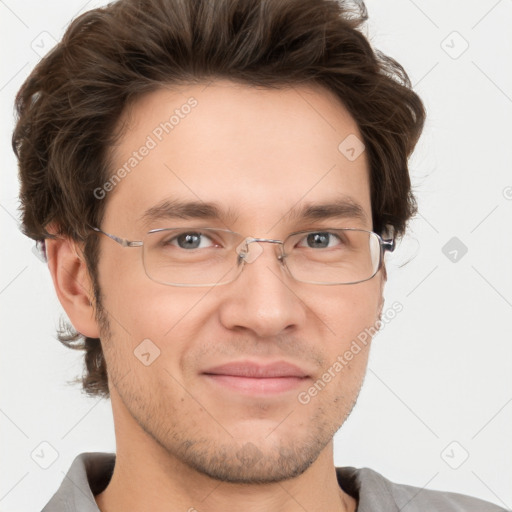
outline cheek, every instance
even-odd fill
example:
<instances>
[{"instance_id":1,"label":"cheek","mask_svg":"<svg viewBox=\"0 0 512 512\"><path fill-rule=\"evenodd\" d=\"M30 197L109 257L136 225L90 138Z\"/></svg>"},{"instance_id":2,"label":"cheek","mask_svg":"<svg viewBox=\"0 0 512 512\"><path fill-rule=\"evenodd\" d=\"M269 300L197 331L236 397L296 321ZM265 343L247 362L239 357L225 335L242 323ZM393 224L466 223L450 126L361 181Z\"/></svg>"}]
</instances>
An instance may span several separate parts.
<instances>
[{"instance_id":1,"label":"cheek","mask_svg":"<svg viewBox=\"0 0 512 512\"><path fill-rule=\"evenodd\" d=\"M122 327L126 329L134 340L148 338L163 344L180 337L185 333L191 334L192 325L191 320L194 316L193 311L199 308L198 304L200 297L191 290L184 290L154 283L147 278L147 282L124 284L120 286L113 286L106 298L106 306L111 307L111 311L118 324L116 331L123 336Z\"/></svg>"},{"instance_id":2,"label":"cheek","mask_svg":"<svg viewBox=\"0 0 512 512\"><path fill-rule=\"evenodd\" d=\"M158 294L154 292L154 287L144 271L138 247L108 252L100 260L98 271L102 297L102 305L108 316L111 331L116 339L128 340L131 345L139 343L146 338L153 338L161 333L160 327L165 308L165 303Z\"/></svg>"},{"instance_id":3,"label":"cheek","mask_svg":"<svg viewBox=\"0 0 512 512\"><path fill-rule=\"evenodd\" d=\"M131 277L105 279L102 288L105 296L103 305L108 312L115 351L116 364L121 368L134 367L140 371L144 371L133 356L141 353L150 352L151 359L156 356L155 360L158 364L153 367L153 379L157 379L157 368L163 365L173 374L180 375L184 372L184 366L188 353L194 349L194 340L201 339L201 332L205 329L207 296L208 290L199 291L193 288L182 288L162 285L149 279L142 269L142 274ZM162 380L168 379L168 375L163 373Z\"/></svg>"},{"instance_id":4,"label":"cheek","mask_svg":"<svg viewBox=\"0 0 512 512\"><path fill-rule=\"evenodd\" d=\"M369 281L341 289L337 294L326 295L318 311L323 321L329 328L329 335L324 338L324 370L320 380L324 383L329 383L327 392L324 397L325 402L336 404L334 415L338 414L341 409L346 416L355 402L362 384L366 370L372 338L377 332L376 326L380 301L380 283Z\"/></svg>"},{"instance_id":5,"label":"cheek","mask_svg":"<svg viewBox=\"0 0 512 512\"><path fill-rule=\"evenodd\" d=\"M325 339L331 340L326 348L334 350L342 350L361 334L371 330L378 319L381 296L380 280L374 279L359 284L333 287L322 294L316 302L315 314L320 318L330 336Z\"/></svg>"}]
</instances>

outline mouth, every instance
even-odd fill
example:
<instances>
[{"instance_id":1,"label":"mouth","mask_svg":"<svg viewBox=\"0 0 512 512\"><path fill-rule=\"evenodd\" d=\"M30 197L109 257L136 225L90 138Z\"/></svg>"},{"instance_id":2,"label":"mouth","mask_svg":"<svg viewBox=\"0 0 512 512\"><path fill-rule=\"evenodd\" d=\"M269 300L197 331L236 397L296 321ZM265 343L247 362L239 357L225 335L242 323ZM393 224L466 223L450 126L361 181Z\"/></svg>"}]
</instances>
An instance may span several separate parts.
<instances>
[{"instance_id":1,"label":"mouth","mask_svg":"<svg viewBox=\"0 0 512 512\"><path fill-rule=\"evenodd\" d=\"M202 373L209 381L214 384L230 390L246 394L264 395L281 393L295 389L306 381L309 377L308 373L295 365L282 361L275 362L270 364L260 364L249 361L238 361L214 367L207 370Z\"/></svg>"}]
</instances>

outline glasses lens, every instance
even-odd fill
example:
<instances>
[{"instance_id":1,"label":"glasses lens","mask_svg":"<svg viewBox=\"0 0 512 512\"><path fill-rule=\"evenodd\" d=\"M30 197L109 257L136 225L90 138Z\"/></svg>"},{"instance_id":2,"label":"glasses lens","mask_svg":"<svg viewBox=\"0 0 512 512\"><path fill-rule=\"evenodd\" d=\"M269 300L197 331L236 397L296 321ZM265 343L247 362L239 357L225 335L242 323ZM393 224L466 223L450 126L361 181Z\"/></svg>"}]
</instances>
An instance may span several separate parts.
<instances>
[{"instance_id":1,"label":"glasses lens","mask_svg":"<svg viewBox=\"0 0 512 512\"><path fill-rule=\"evenodd\" d=\"M146 274L153 280L164 284L190 286L211 286L231 282L238 274L242 266L234 249L244 238L232 231L208 228L176 228L170 229L153 230L146 235L143 246L143 260Z\"/></svg>"},{"instance_id":2,"label":"glasses lens","mask_svg":"<svg viewBox=\"0 0 512 512\"><path fill-rule=\"evenodd\" d=\"M285 245L286 263L291 273L298 281L321 284L349 284L367 280L374 276L378 269L380 264L381 247L379 237L374 233L368 231L353 229L334 229L323 231L310 231L293 234L286 241Z\"/></svg>"},{"instance_id":3,"label":"glasses lens","mask_svg":"<svg viewBox=\"0 0 512 512\"><path fill-rule=\"evenodd\" d=\"M165 284L179 286L211 286L229 283L235 279L242 269L243 259L250 264L261 253L249 254L256 249L251 243L247 247L249 253L241 256L237 250L245 239L237 233L226 230L211 228L174 228L153 230L146 235L143 245L143 262L146 273L152 280ZM380 266L381 248L379 236L369 231L353 229L333 229L324 231L306 231L290 235L284 243L285 261L289 271L296 280L307 283L326 284L350 284L367 280L374 276Z\"/></svg>"}]
</instances>

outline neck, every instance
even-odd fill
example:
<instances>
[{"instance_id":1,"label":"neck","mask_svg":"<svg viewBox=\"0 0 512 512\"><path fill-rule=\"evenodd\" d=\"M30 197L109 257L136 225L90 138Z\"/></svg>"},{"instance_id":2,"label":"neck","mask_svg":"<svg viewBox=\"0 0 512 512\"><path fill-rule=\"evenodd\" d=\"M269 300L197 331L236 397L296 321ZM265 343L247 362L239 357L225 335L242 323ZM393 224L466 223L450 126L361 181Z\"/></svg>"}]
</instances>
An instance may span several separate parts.
<instances>
[{"instance_id":1,"label":"neck","mask_svg":"<svg viewBox=\"0 0 512 512\"><path fill-rule=\"evenodd\" d=\"M234 483L217 480L189 466L162 446L137 423L117 400L112 400L116 431L116 460L112 477L106 489L94 498L101 512L150 510L154 512L167 512L171 510L222 512L226 510L299 512L349 511L356 511L356 500L341 489L337 480L333 459L333 445L331 440L305 472L293 478L269 483Z\"/></svg>"},{"instance_id":2,"label":"neck","mask_svg":"<svg viewBox=\"0 0 512 512\"><path fill-rule=\"evenodd\" d=\"M313 464L302 474L294 478L267 484L237 484L216 480L186 465L163 449L146 435L145 438L136 440L128 445L118 441L116 451L116 460L113 475L106 489L95 497L98 506L101 512L111 512L117 510L128 512L147 510L158 512L173 510L220 512L226 510L300 512L332 511L355 512L357 503L355 499L343 491L338 485L332 454L332 441L324 450Z\"/></svg>"},{"instance_id":3,"label":"neck","mask_svg":"<svg viewBox=\"0 0 512 512\"><path fill-rule=\"evenodd\" d=\"M325 511L344 511L356 512L356 500L341 490L338 484L332 458L323 453L302 475L289 480L268 484L236 484L217 481L184 465L167 455L167 460L163 461L149 451L143 453L137 452L118 452L112 478L106 489L94 498L101 512L108 512L119 510L130 512L149 510L156 512L175 510L219 512L227 510L296 512L307 510L308 512Z\"/></svg>"}]
</instances>

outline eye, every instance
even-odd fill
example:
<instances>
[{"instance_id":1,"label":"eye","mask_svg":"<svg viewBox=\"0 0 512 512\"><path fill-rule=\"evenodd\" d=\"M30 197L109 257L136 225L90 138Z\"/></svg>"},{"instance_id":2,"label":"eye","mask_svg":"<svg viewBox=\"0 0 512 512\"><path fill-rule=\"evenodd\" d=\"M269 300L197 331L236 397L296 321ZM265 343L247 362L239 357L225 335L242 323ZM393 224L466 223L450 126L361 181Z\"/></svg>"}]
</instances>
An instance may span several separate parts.
<instances>
[{"instance_id":1,"label":"eye","mask_svg":"<svg viewBox=\"0 0 512 512\"><path fill-rule=\"evenodd\" d=\"M334 233L328 232L311 232L306 235L298 245L303 247L302 241L306 241L308 248L320 249L332 247L337 244L334 242L343 242L340 236Z\"/></svg>"},{"instance_id":2,"label":"eye","mask_svg":"<svg viewBox=\"0 0 512 512\"><path fill-rule=\"evenodd\" d=\"M182 249L201 249L210 247L213 245L207 245L207 241L209 241L213 244L215 244L211 238L203 233L199 232L184 232L165 241L165 245L175 245Z\"/></svg>"}]
</instances>

